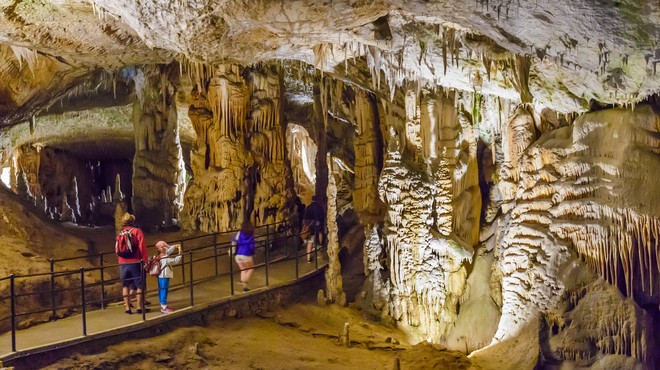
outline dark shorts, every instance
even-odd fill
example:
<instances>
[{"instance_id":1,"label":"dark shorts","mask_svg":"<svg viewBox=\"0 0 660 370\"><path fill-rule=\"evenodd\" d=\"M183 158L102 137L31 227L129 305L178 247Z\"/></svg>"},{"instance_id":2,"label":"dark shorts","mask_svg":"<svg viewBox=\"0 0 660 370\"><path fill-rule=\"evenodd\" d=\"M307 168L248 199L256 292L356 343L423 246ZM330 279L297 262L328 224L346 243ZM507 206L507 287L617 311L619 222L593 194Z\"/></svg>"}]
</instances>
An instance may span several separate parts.
<instances>
[{"instance_id":1,"label":"dark shorts","mask_svg":"<svg viewBox=\"0 0 660 370\"><path fill-rule=\"evenodd\" d=\"M142 276L142 263L132 263L130 264L119 264L120 278L124 287L128 287L130 289L140 289L144 290L144 282Z\"/></svg>"}]
</instances>

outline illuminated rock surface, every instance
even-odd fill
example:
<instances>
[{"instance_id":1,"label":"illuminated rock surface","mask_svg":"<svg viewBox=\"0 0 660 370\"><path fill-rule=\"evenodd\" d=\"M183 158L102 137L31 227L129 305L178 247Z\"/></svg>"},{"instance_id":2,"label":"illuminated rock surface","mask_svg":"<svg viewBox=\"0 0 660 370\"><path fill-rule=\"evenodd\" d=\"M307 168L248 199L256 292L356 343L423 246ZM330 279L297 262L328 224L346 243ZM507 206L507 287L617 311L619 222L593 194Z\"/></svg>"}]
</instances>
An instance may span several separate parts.
<instances>
[{"instance_id":1,"label":"illuminated rock surface","mask_svg":"<svg viewBox=\"0 0 660 370\"><path fill-rule=\"evenodd\" d=\"M660 4L642 1L431 1L178 1L140 2L124 0L0 1L0 171L14 195L0 191L0 201L13 205L19 197L34 205L29 216L81 225L110 225L124 210L132 210L148 231L178 229L185 233L235 230L247 218L258 224L297 220L300 210L295 195L307 204L315 192L328 213L327 225L330 261L325 298L341 304L345 297L366 315L400 327L413 343L427 342L470 354L472 364L484 369L581 368L657 368L660 364L660 195L656 178L660 167L660 119L657 35L660 22ZM14 262L20 253L47 257L41 245L18 227L17 212L3 206L2 237L19 248L5 259ZM49 239L52 225L38 238Z\"/></svg>"}]
</instances>

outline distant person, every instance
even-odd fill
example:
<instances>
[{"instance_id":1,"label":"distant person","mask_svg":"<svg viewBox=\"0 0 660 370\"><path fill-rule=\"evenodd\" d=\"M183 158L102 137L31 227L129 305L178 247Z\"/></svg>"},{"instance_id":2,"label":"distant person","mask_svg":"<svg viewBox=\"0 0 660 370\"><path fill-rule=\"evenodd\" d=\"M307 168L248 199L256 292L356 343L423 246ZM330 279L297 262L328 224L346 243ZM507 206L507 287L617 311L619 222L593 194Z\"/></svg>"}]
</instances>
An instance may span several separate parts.
<instances>
[{"instance_id":1,"label":"distant person","mask_svg":"<svg viewBox=\"0 0 660 370\"><path fill-rule=\"evenodd\" d=\"M148 260L147 249L143 233L135 224L135 216L127 212L121 218L122 229L116 239L115 249L117 254L121 280L123 285L122 291L126 314L132 314L130 301L130 297L135 291L137 294L137 302L138 306L137 313L148 312L144 307L143 294L145 287L145 282L143 276L143 268Z\"/></svg>"},{"instance_id":2,"label":"distant person","mask_svg":"<svg viewBox=\"0 0 660 370\"><path fill-rule=\"evenodd\" d=\"M172 266L180 264L182 260L181 249L181 244L171 246L163 241L156 242L156 247L159 253L156 257L159 259L161 272L158 277L159 297L161 308L161 312L166 314L174 311L174 309L167 305L167 301L170 279L174 277ZM172 254L178 250L178 255L175 257L171 257Z\"/></svg>"},{"instance_id":3,"label":"distant person","mask_svg":"<svg viewBox=\"0 0 660 370\"><path fill-rule=\"evenodd\" d=\"M318 198L315 194L312 198L312 202L306 207L303 218L301 235L307 245L307 262L310 263L314 260L312 254L314 243L320 243L323 236L323 223L325 216L325 212L318 202Z\"/></svg>"},{"instance_id":4,"label":"distant person","mask_svg":"<svg viewBox=\"0 0 660 370\"><path fill-rule=\"evenodd\" d=\"M298 219L297 230L301 230L303 217L305 210L306 206L305 205L297 195L295 197L295 203L297 215Z\"/></svg>"},{"instance_id":5,"label":"distant person","mask_svg":"<svg viewBox=\"0 0 660 370\"><path fill-rule=\"evenodd\" d=\"M235 260L241 271L241 280L240 282L243 287L243 291L245 292L249 291L248 283L253 273L253 268L254 262L253 257L255 253L254 226L250 221L245 221L242 225L240 231L236 234L232 240L232 245L236 245Z\"/></svg>"}]
</instances>

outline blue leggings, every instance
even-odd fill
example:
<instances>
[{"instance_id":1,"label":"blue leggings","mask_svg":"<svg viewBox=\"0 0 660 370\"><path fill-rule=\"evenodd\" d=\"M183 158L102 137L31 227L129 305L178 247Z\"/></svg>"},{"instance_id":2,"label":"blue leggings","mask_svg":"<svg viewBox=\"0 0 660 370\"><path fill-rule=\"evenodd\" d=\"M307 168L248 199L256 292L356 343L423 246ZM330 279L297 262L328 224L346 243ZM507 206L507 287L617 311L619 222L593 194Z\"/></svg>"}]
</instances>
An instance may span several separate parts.
<instances>
[{"instance_id":1,"label":"blue leggings","mask_svg":"<svg viewBox=\"0 0 660 370\"><path fill-rule=\"evenodd\" d=\"M170 278L160 278L159 276L158 280L159 292L159 300L161 305L166 305L167 301L168 291L169 286Z\"/></svg>"}]
</instances>

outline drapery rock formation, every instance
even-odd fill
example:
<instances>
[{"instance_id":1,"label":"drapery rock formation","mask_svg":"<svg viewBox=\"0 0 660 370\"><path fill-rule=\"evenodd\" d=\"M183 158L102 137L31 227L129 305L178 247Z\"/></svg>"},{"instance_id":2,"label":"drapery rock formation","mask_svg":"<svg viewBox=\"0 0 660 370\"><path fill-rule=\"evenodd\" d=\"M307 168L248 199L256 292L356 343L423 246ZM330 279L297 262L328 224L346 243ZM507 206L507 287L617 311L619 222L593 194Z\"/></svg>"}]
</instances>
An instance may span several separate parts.
<instances>
[{"instance_id":1,"label":"drapery rock formation","mask_svg":"<svg viewBox=\"0 0 660 370\"><path fill-rule=\"evenodd\" d=\"M209 71L208 89L204 89L208 81L200 81L197 85L197 96L189 111L190 117L197 134L196 147L191 155L191 166L193 170L193 179L186 192L183 220L187 228L205 231L224 231L238 228L244 219L252 219L258 225L287 220L291 212L288 200L292 195L291 169L286 159L285 125L281 101L283 93L282 77L277 67L265 66L250 70L237 65L222 65Z\"/></svg>"}]
</instances>

